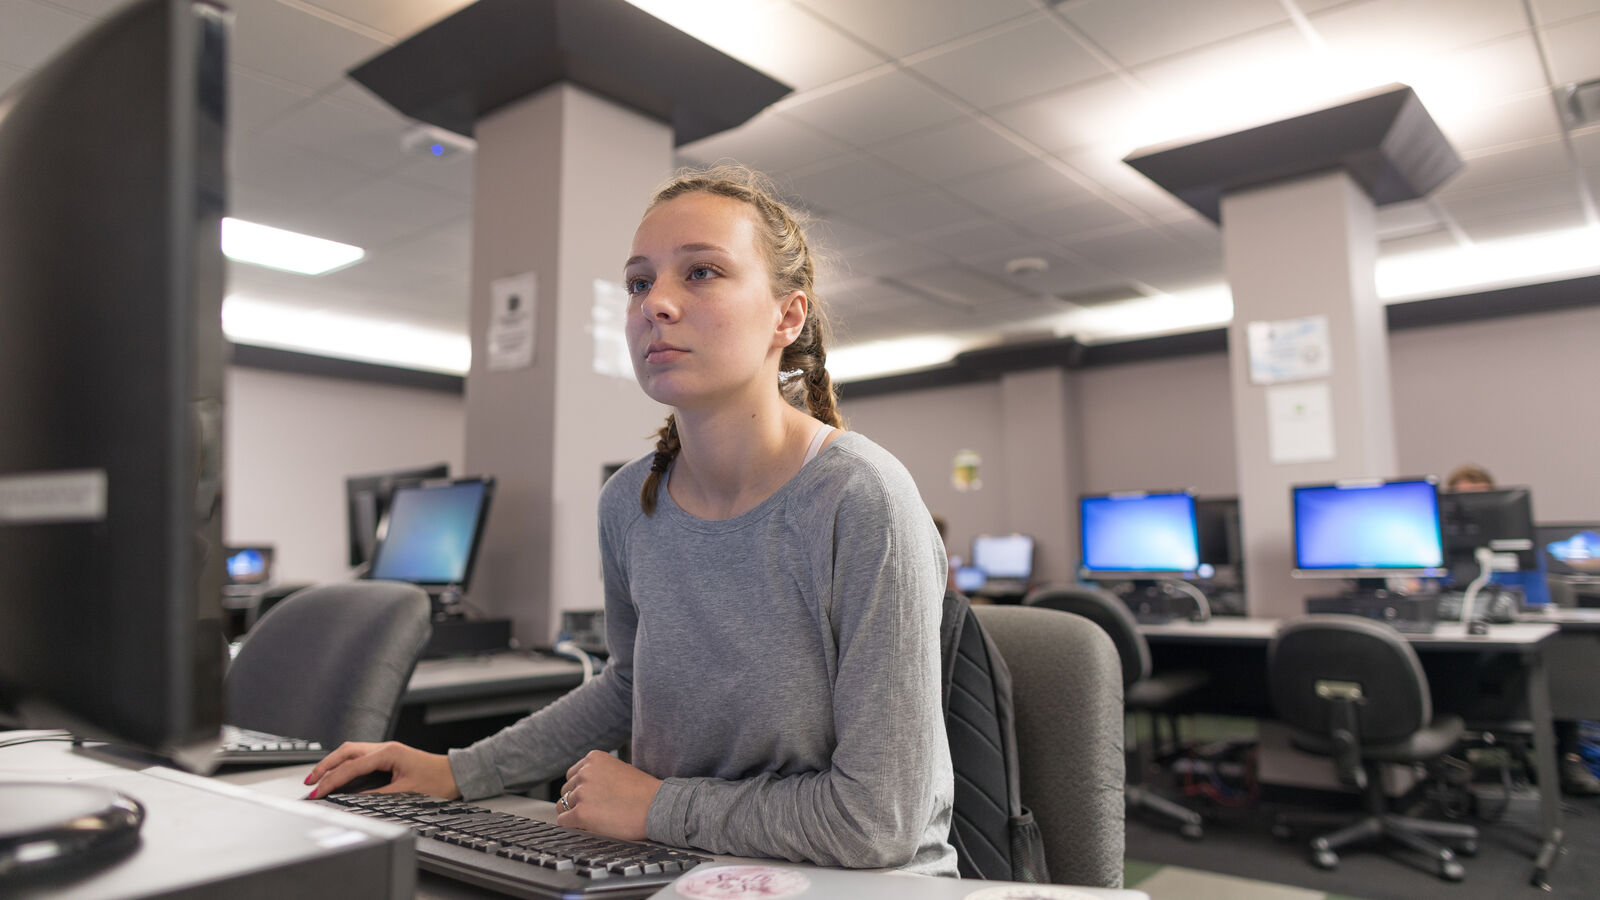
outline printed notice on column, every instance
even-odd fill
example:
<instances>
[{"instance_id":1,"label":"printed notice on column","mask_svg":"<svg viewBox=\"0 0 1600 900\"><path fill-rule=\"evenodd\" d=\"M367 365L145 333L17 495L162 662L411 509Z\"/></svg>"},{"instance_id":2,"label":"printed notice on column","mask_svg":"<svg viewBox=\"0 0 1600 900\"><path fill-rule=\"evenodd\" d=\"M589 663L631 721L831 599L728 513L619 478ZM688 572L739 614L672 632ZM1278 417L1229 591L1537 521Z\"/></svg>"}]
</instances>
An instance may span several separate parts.
<instances>
[{"instance_id":1,"label":"printed notice on column","mask_svg":"<svg viewBox=\"0 0 1600 900\"><path fill-rule=\"evenodd\" d=\"M1271 322L1261 321L1247 323L1247 337L1251 383L1264 385L1288 381L1327 377L1331 372L1331 349L1328 318L1324 314Z\"/></svg>"},{"instance_id":2,"label":"printed notice on column","mask_svg":"<svg viewBox=\"0 0 1600 900\"><path fill-rule=\"evenodd\" d=\"M1270 462L1279 464L1325 461L1335 459L1335 448L1330 393L1327 382L1271 387L1266 390Z\"/></svg>"},{"instance_id":3,"label":"printed notice on column","mask_svg":"<svg viewBox=\"0 0 1600 900\"><path fill-rule=\"evenodd\" d=\"M535 273L527 272L493 281L491 285L491 309L486 344L488 357L487 368L493 371L504 371L532 366L534 351L536 299L537 286Z\"/></svg>"}]
</instances>

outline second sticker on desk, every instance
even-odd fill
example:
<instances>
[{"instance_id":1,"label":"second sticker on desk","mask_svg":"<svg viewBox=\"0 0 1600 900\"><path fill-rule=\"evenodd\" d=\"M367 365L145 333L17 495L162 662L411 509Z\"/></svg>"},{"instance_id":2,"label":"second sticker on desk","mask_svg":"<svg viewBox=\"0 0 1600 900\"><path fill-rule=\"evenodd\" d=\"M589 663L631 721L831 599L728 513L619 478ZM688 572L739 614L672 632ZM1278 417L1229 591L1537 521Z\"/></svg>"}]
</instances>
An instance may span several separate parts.
<instances>
[{"instance_id":1,"label":"second sticker on desk","mask_svg":"<svg viewBox=\"0 0 1600 900\"><path fill-rule=\"evenodd\" d=\"M749 866L740 865L710 868L700 867L679 879L675 884L676 892L692 900L745 900L749 898L762 898L766 900L779 900L799 895L810 887L810 880L797 870L765 866Z\"/></svg>"}]
</instances>

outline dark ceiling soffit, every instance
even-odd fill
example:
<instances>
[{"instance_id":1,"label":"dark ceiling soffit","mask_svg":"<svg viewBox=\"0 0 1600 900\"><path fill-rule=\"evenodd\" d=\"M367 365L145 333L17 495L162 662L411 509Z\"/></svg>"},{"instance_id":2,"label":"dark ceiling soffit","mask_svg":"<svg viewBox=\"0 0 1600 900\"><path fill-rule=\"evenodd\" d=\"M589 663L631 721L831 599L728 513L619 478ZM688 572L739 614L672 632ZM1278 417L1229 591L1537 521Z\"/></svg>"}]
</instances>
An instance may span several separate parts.
<instances>
[{"instance_id":1,"label":"dark ceiling soffit","mask_svg":"<svg viewBox=\"0 0 1600 900\"><path fill-rule=\"evenodd\" d=\"M398 367L339 359L280 349L230 343L231 358L229 362L234 366L294 374L356 381L460 395L464 393L464 377Z\"/></svg>"},{"instance_id":2,"label":"dark ceiling soffit","mask_svg":"<svg viewBox=\"0 0 1600 900\"><path fill-rule=\"evenodd\" d=\"M1214 222L1221 222L1220 199L1226 193L1326 171L1345 169L1378 205L1423 198L1463 166L1458 156L1411 88L1396 84L1339 105L1223 136L1180 145L1141 149L1123 161Z\"/></svg>"},{"instance_id":3,"label":"dark ceiling soffit","mask_svg":"<svg viewBox=\"0 0 1600 900\"><path fill-rule=\"evenodd\" d=\"M641 114L672 125L677 146L736 127L791 91L790 87L688 35L623 0L479 0L350 70L349 75L406 116L470 137L480 118L558 82L570 82Z\"/></svg>"},{"instance_id":4,"label":"dark ceiling soffit","mask_svg":"<svg viewBox=\"0 0 1600 900\"><path fill-rule=\"evenodd\" d=\"M844 400L997 379L1006 373L1053 366L1075 369L1178 358L1186 356L1228 352L1228 328L1217 328L1197 332L1090 345L1080 344L1070 337L1048 342L992 347L959 354L950 364L922 371L842 383L839 390ZM1600 305L1600 274L1555 282L1507 288L1467 295L1413 301L1389 305L1385 313L1389 332Z\"/></svg>"}]
</instances>

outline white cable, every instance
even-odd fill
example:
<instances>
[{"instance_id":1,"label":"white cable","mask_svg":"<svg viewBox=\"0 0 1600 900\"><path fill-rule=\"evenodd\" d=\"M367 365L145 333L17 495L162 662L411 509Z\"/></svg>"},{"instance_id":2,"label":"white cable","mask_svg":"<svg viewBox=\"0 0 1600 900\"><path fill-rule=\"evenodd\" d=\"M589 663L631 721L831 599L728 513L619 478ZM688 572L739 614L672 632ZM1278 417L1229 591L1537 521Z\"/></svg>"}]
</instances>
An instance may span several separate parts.
<instances>
[{"instance_id":1,"label":"white cable","mask_svg":"<svg viewBox=\"0 0 1600 900\"><path fill-rule=\"evenodd\" d=\"M594 658L581 649L572 640L564 640L556 643L552 648L552 652L578 661L583 669L583 683L588 683L594 676Z\"/></svg>"},{"instance_id":2,"label":"white cable","mask_svg":"<svg viewBox=\"0 0 1600 900\"><path fill-rule=\"evenodd\" d=\"M1479 565L1480 570L1477 576L1468 586L1463 597L1461 612L1461 621L1464 626L1469 626L1472 620L1472 611L1477 596L1482 587L1486 584L1492 575L1492 565L1494 553L1490 547L1478 547L1475 552L1475 558Z\"/></svg>"},{"instance_id":3,"label":"white cable","mask_svg":"<svg viewBox=\"0 0 1600 900\"><path fill-rule=\"evenodd\" d=\"M1208 621L1211 617L1211 611L1209 603L1203 592L1193 585L1185 581L1175 580L1167 583L1184 591L1195 601L1197 607L1201 614L1199 621Z\"/></svg>"}]
</instances>

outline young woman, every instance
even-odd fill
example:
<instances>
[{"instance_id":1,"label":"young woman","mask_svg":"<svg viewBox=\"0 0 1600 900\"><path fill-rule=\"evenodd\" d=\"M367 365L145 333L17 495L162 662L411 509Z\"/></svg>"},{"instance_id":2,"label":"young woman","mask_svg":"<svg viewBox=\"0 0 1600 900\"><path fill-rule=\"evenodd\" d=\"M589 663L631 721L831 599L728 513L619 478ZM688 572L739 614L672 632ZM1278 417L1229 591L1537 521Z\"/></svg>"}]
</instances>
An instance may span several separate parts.
<instances>
[{"instance_id":1,"label":"young woman","mask_svg":"<svg viewBox=\"0 0 1600 900\"><path fill-rule=\"evenodd\" d=\"M948 841L954 784L941 711L938 631L947 558L911 477L891 455L859 434L842 431L825 362L825 321L815 300L813 259L801 227L756 176L743 169L719 169L676 177L657 193L637 230L624 275L628 293L627 335L638 381L648 396L673 408L652 453L621 469L601 491L600 524L610 661L602 675L543 710L469 747L439 757L396 744L346 744L317 765L308 779L321 794L373 769L393 772L389 789L478 798L564 774L557 822L616 837L653 840L722 854L781 858L841 867L898 867L927 874L956 875L955 854ZM632 739L633 765L604 752Z\"/></svg>"}]
</instances>

